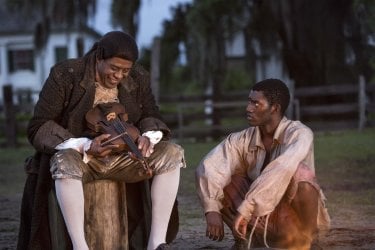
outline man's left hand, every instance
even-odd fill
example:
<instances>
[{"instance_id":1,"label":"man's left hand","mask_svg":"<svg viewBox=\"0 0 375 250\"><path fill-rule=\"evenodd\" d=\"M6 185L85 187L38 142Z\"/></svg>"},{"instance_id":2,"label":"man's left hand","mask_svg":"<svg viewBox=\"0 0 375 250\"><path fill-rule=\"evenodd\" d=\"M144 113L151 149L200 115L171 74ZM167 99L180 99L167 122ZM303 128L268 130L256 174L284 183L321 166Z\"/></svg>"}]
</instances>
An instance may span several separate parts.
<instances>
[{"instance_id":1,"label":"man's left hand","mask_svg":"<svg viewBox=\"0 0 375 250\"><path fill-rule=\"evenodd\" d=\"M240 214L238 214L235 219L233 227L233 230L234 236L242 239L246 240L246 238L247 226L249 222Z\"/></svg>"},{"instance_id":2,"label":"man's left hand","mask_svg":"<svg viewBox=\"0 0 375 250\"><path fill-rule=\"evenodd\" d=\"M139 136L137 142L138 144L138 148L141 152L144 157L149 157L154 151L154 144L151 143L149 138L145 136Z\"/></svg>"}]
</instances>

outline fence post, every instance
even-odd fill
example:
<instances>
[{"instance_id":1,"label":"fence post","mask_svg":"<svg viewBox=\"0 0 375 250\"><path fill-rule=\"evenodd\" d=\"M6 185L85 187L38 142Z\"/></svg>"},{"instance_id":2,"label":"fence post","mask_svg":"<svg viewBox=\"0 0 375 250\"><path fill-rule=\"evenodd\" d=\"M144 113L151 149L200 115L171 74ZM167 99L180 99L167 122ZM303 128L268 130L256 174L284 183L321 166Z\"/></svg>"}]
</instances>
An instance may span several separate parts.
<instances>
[{"instance_id":1,"label":"fence post","mask_svg":"<svg viewBox=\"0 0 375 250\"><path fill-rule=\"evenodd\" d=\"M16 147L17 143L16 132L16 122L15 109L13 101L13 92L12 85L8 84L3 86L3 98L4 102L5 120L4 134L6 139L6 146L9 147Z\"/></svg>"},{"instance_id":2,"label":"fence post","mask_svg":"<svg viewBox=\"0 0 375 250\"><path fill-rule=\"evenodd\" d=\"M363 75L360 75L359 78L358 100L359 110L359 117L358 130L360 131L365 127L366 121L366 89L365 80Z\"/></svg>"}]
</instances>

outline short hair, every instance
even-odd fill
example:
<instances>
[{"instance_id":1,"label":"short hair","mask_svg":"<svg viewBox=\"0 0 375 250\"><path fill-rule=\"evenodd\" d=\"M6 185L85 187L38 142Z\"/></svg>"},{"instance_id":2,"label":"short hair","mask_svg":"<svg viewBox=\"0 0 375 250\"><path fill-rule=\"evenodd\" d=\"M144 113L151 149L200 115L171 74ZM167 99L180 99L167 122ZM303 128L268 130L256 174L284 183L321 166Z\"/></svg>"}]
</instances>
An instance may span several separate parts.
<instances>
[{"instance_id":1,"label":"short hair","mask_svg":"<svg viewBox=\"0 0 375 250\"><path fill-rule=\"evenodd\" d=\"M283 116L285 112L288 107L290 100L290 93L288 88L284 82L278 79L267 79L259 82L254 85L251 89L251 90L256 91L262 91L264 96L270 104L271 105L275 104L279 104L281 108L281 113Z\"/></svg>"},{"instance_id":2,"label":"short hair","mask_svg":"<svg viewBox=\"0 0 375 250\"><path fill-rule=\"evenodd\" d=\"M138 47L133 37L128 34L121 31L112 31L107 33L98 41L94 44L92 48L89 52L95 51L96 55L96 58L100 60L115 57L117 57L134 62L138 59Z\"/></svg>"}]
</instances>

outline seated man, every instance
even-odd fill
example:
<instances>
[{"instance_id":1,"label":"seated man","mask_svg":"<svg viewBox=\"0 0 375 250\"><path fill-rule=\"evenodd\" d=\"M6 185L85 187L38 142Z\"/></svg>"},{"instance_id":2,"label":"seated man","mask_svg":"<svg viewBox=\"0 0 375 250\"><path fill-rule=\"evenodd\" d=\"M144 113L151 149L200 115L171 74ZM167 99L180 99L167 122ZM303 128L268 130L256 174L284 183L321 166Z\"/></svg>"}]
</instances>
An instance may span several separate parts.
<instances>
[{"instance_id":1,"label":"seated man","mask_svg":"<svg viewBox=\"0 0 375 250\"><path fill-rule=\"evenodd\" d=\"M57 197L74 250L88 249L84 229L84 197L82 184L95 180L106 179L122 181L132 183L153 178L151 189L152 212L151 229L147 249L166 249L166 235L171 212L175 202L180 178L180 168L185 166L183 150L180 146L168 141L170 131L161 118L150 87L149 75L136 61L138 57L138 49L134 39L128 34L118 31L108 33L95 43L91 50L81 58L66 60L52 67L50 74L44 85L28 128L28 138L38 152L34 159L38 175L36 183L35 176L30 175L25 186L18 249L27 249L31 246L40 249L51 249L49 245L48 229L40 230L47 219L47 200L46 195L51 187L51 176L54 181ZM112 121L114 129L126 139L129 131L117 131L133 125L141 132L123 143L129 146L132 155L119 150L120 144L102 144L107 140L117 136L104 131L92 137L89 131L87 115L94 107L107 107L110 112L101 114L107 118L91 125L94 130L104 124L108 124ZM117 113L110 109L111 105L123 107L126 113ZM118 120L119 114L124 119ZM106 108L100 108L104 112ZM35 191L36 195L30 194Z\"/></svg>"},{"instance_id":2,"label":"seated man","mask_svg":"<svg viewBox=\"0 0 375 250\"><path fill-rule=\"evenodd\" d=\"M284 115L290 100L290 95L287 87L282 81L275 79L267 79L254 85L250 91L246 113L250 127L242 131L231 134L210 152L201 162L196 171L196 180L197 190L205 213L207 225L206 235L213 240L222 240L224 233L223 221L231 228L236 242L233 249L244 249L250 247L268 247L294 249L310 249L311 243L317 235L319 229L329 227L329 217L324 205L324 196L317 183L315 176L313 146L313 134L311 130L300 122L288 120Z\"/></svg>"}]
</instances>

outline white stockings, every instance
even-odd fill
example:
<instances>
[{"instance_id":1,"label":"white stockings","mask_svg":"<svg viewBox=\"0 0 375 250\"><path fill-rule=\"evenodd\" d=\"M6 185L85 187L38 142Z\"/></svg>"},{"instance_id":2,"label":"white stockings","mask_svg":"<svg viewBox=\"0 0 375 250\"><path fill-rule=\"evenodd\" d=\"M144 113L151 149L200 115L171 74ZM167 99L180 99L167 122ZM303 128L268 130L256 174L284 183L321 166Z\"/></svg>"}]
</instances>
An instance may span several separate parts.
<instances>
[{"instance_id":1,"label":"white stockings","mask_svg":"<svg viewBox=\"0 0 375 250\"><path fill-rule=\"evenodd\" d=\"M87 250L89 249L85 240L84 227L84 198L82 182L80 180L72 179L56 179L55 182L56 194L69 234L72 241L73 247L74 250Z\"/></svg>"},{"instance_id":2,"label":"white stockings","mask_svg":"<svg viewBox=\"0 0 375 250\"><path fill-rule=\"evenodd\" d=\"M156 249L160 244L165 243L166 239L166 235L168 227L170 217L172 210L176 197L178 189L180 177L180 169L178 166L176 169L170 172L154 176L151 188L152 214L151 230L147 249L150 250Z\"/></svg>"},{"instance_id":3,"label":"white stockings","mask_svg":"<svg viewBox=\"0 0 375 250\"><path fill-rule=\"evenodd\" d=\"M166 235L170 217L177 193L180 179L180 169L179 167L174 170L167 173L154 176L151 188L152 212L151 232L148 243L147 250L153 250L166 241ZM82 182L80 180L72 179L55 179L56 194L68 231L72 241L74 250L87 250L89 249L85 239L84 228L84 198Z\"/></svg>"}]
</instances>

